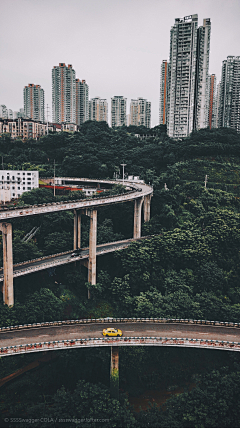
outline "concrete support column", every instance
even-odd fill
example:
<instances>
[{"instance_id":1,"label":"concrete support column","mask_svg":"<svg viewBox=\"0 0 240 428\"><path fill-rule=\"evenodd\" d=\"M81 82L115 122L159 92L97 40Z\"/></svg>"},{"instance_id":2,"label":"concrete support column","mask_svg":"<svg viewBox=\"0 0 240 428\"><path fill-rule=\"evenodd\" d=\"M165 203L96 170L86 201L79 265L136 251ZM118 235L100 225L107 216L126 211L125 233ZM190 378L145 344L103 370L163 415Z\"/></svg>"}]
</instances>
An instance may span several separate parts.
<instances>
[{"instance_id":1,"label":"concrete support column","mask_svg":"<svg viewBox=\"0 0 240 428\"><path fill-rule=\"evenodd\" d=\"M134 239L142 237L141 236L141 211L143 200L143 198L139 199L137 199L135 200L134 209L134 224L133 237Z\"/></svg>"},{"instance_id":2,"label":"concrete support column","mask_svg":"<svg viewBox=\"0 0 240 428\"><path fill-rule=\"evenodd\" d=\"M96 255L97 235L97 210L91 210L89 214L90 220L89 241L89 254L88 275L88 282L89 282L93 285L97 284L96 283ZM88 298L90 298L90 293L89 291Z\"/></svg>"},{"instance_id":3,"label":"concrete support column","mask_svg":"<svg viewBox=\"0 0 240 428\"><path fill-rule=\"evenodd\" d=\"M4 303L10 306L14 305L14 301L13 278L13 264L12 241L12 224L8 223L0 223L0 230L2 231L3 249L3 269L4 273L3 294L3 299Z\"/></svg>"},{"instance_id":4,"label":"concrete support column","mask_svg":"<svg viewBox=\"0 0 240 428\"><path fill-rule=\"evenodd\" d=\"M77 248L81 248L81 211L79 210L74 210L74 236L73 249L76 250Z\"/></svg>"},{"instance_id":5,"label":"concrete support column","mask_svg":"<svg viewBox=\"0 0 240 428\"><path fill-rule=\"evenodd\" d=\"M148 195L144 197L144 222L148 222L150 219L150 209L151 199L152 195Z\"/></svg>"},{"instance_id":6,"label":"concrete support column","mask_svg":"<svg viewBox=\"0 0 240 428\"><path fill-rule=\"evenodd\" d=\"M119 347L117 346L111 346L111 357L110 376L110 393L111 397L116 399L119 400Z\"/></svg>"}]
</instances>

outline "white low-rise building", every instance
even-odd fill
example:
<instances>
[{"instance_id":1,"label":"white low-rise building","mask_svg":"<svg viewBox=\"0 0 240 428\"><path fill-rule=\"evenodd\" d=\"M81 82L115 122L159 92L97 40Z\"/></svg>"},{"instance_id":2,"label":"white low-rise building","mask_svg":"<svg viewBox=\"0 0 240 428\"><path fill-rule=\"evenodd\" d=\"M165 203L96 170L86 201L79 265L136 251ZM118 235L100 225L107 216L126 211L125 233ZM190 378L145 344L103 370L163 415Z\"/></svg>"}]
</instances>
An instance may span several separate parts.
<instances>
[{"instance_id":1,"label":"white low-rise building","mask_svg":"<svg viewBox=\"0 0 240 428\"><path fill-rule=\"evenodd\" d=\"M39 171L34 171L0 170L0 194L1 202L5 202L14 199L19 198L23 193L39 187Z\"/></svg>"}]
</instances>

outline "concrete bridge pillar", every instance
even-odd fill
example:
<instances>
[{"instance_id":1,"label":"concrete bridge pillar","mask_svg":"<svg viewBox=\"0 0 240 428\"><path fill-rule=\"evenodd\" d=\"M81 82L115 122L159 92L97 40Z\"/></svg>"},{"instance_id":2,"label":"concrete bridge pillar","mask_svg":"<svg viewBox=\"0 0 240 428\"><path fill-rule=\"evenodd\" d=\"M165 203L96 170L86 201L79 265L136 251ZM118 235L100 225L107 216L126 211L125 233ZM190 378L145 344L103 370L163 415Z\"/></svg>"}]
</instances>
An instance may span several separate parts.
<instances>
[{"instance_id":1,"label":"concrete bridge pillar","mask_svg":"<svg viewBox=\"0 0 240 428\"><path fill-rule=\"evenodd\" d=\"M88 282L89 282L93 285L97 284L96 283L96 255L97 235L97 210L94 210L90 211L90 220L89 241L89 255L88 276Z\"/></svg>"},{"instance_id":2,"label":"concrete bridge pillar","mask_svg":"<svg viewBox=\"0 0 240 428\"><path fill-rule=\"evenodd\" d=\"M138 198L140 199L136 199L134 205L134 223L133 238L140 238L141 236L141 211L143 200L143 198Z\"/></svg>"},{"instance_id":3,"label":"concrete bridge pillar","mask_svg":"<svg viewBox=\"0 0 240 428\"><path fill-rule=\"evenodd\" d=\"M4 273L3 292L3 299L4 303L10 306L14 305L14 300L13 277L13 264L12 241L12 224L8 223L0 223L0 229L2 233L3 247L3 269Z\"/></svg>"},{"instance_id":4,"label":"concrete bridge pillar","mask_svg":"<svg viewBox=\"0 0 240 428\"><path fill-rule=\"evenodd\" d=\"M74 218L74 231L77 230L77 237L73 240L79 243L79 249L81 244L80 230L81 220L81 215L85 215L90 218L89 241L89 253L88 266L87 264L88 270L88 282L95 286L96 282L96 257L97 235L97 209L89 210L79 210L78 216L78 220ZM88 297L90 300L90 290L88 290ZM81 263L85 266L87 265L83 260Z\"/></svg>"},{"instance_id":5,"label":"concrete bridge pillar","mask_svg":"<svg viewBox=\"0 0 240 428\"><path fill-rule=\"evenodd\" d=\"M148 222L150 219L150 209L151 199L152 195L146 195L144 198L144 222Z\"/></svg>"},{"instance_id":6,"label":"concrete bridge pillar","mask_svg":"<svg viewBox=\"0 0 240 428\"><path fill-rule=\"evenodd\" d=\"M119 347L117 346L111 346L111 357L110 376L110 393L111 397L116 399L119 400Z\"/></svg>"},{"instance_id":7,"label":"concrete bridge pillar","mask_svg":"<svg viewBox=\"0 0 240 428\"><path fill-rule=\"evenodd\" d=\"M81 211L79 210L74 210L74 236L73 249L76 250L77 248L81 248Z\"/></svg>"}]
</instances>

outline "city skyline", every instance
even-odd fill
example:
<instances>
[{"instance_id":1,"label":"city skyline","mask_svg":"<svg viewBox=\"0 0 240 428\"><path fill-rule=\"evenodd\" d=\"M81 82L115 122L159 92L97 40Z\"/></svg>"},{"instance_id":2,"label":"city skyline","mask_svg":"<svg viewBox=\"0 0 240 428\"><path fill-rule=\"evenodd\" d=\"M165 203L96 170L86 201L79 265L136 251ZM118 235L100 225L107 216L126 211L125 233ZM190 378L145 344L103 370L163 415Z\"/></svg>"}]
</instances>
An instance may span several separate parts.
<instances>
[{"instance_id":1,"label":"city skyline","mask_svg":"<svg viewBox=\"0 0 240 428\"><path fill-rule=\"evenodd\" d=\"M240 2L236 0L227 2L219 0L204 1L171 0L166 4L161 0L87 0L70 0L67 4L61 0L56 1L0 0L1 8L1 26L5 40L1 48L1 76L0 103L15 111L23 107L22 88L32 82L41 85L45 92L45 105L52 106L51 69L61 61L73 65L80 80L85 80L89 86L89 99L99 95L110 103L112 97L120 95L127 99L127 113L132 99L140 97L150 100L152 107L152 126L159 124L159 93L161 60L169 59L169 46L170 30L175 18L198 13L199 24L205 18L210 18L212 25L210 51L209 74L215 74L218 83L221 77L222 62L230 55L239 56L238 40L240 35L238 20L240 9ZM110 110L107 122L110 123ZM65 18L71 15L71 19Z\"/></svg>"}]
</instances>

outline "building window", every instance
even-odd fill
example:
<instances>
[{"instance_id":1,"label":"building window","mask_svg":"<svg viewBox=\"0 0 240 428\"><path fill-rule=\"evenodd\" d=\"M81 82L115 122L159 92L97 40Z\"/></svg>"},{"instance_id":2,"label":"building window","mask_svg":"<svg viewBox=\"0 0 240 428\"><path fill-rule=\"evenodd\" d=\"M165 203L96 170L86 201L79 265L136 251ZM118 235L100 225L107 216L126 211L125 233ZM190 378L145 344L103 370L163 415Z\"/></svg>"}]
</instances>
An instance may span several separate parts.
<instances>
[{"instance_id":1,"label":"building window","mask_svg":"<svg viewBox=\"0 0 240 428\"><path fill-rule=\"evenodd\" d=\"M25 187L23 187L23 190L25 190Z\"/></svg>"},{"instance_id":2,"label":"building window","mask_svg":"<svg viewBox=\"0 0 240 428\"><path fill-rule=\"evenodd\" d=\"M31 187L26 188L29 190L31 190Z\"/></svg>"}]
</instances>

